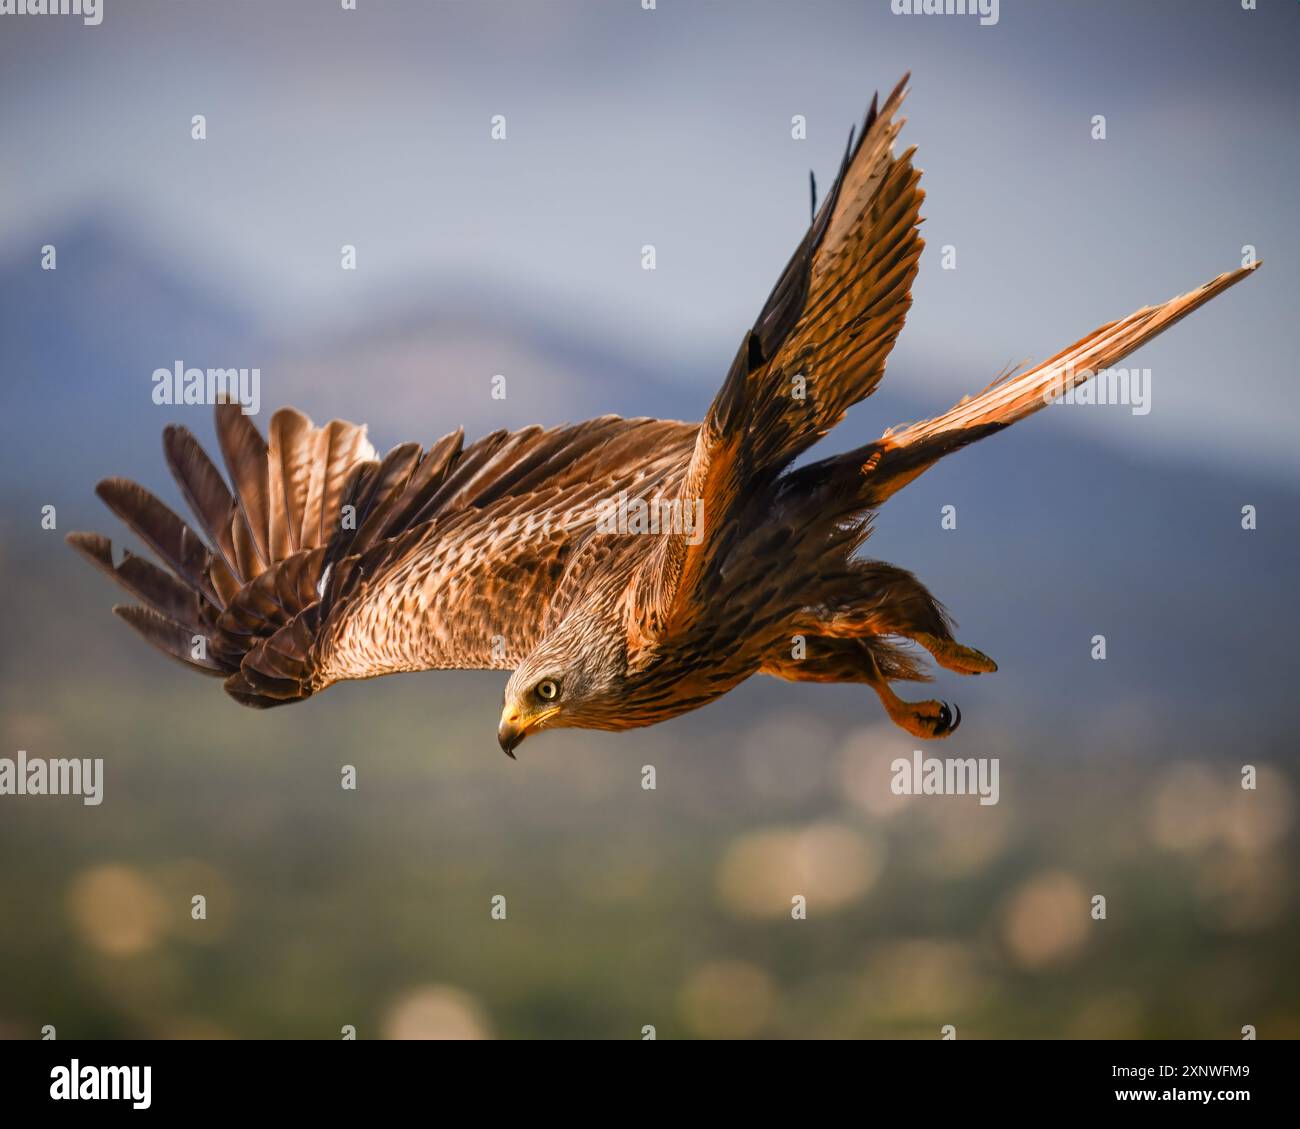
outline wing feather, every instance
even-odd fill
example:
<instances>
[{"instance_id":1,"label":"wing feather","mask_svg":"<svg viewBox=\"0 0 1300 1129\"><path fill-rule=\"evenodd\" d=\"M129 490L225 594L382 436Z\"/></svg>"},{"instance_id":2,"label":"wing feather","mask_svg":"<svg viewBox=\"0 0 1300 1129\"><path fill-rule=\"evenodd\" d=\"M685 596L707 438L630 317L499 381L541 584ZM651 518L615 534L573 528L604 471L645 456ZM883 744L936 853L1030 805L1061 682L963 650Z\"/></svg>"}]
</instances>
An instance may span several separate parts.
<instances>
[{"instance_id":1,"label":"wing feather","mask_svg":"<svg viewBox=\"0 0 1300 1129\"><path fill-rule=\"evenodd\" d=\"M923 243L918 233L922 195L911 149L896 157L892 148L903 120L895 118L905 93L907 75L880 107L874 98L855 145L852 135L835 183L744 341L701 427L680 490L681 503L701 508L704 530L663 539L653 566L645 571L640 598L644 617L636 632L640 640L654 639L700 610L695 596L732 543L735 524L747 502L763 494L792 461L839 422L849 407L872 393L883 375L886 359L903 325Z\"/></svg>"},{"instance_id":2,"label":"wing feather","mask_svg":"<svg viewBox=\"0 0 1300 1129\"><path fill-rule=\"evenodd\" d=\"M401 444L379 461L361 426L337 420L318 428L293 409L281 409L272 419L269 444L234 404L217 408L217 434L233 490L187 430L171 427L165 435L165 453L182 492L217 553L148 491L121 478L100 483L99 493L172 571L130 555L114 567L110 541L95 534L70 534L72 546L144 603L117 613L159 650L207 673L224 675L226 692L245 705L267 707L306 697L339 679L428 667L501 667L517 662L543 631L561 587L565 564L592 528L601 503L621 490L676 491L695 442L695 424L608 416L566 427L495 432L466 447L459 429L434 443L427 453L416 443ZM196 633L208 638L207 654L199 660L191 654ZM355 507L355 521L340 521L344 503Z\"/></svg>"},{"instance_id":3,"label":"wing feather","mask_svg":"<svg viewBox=\"0 0 1300 1129\"><path fill-rule=\"evenodd\" d=\"M216 411L216 427L219 443L228 473L234 485L234 495L248 535L246 546L250 546L260 567L255 567L250 559L246 566L252 568L254 572L243 571L242 575L247 578L269 566L274 559L270 550L269 519L270 509L268 451L266 442L251 420L236 403L219 404Z\"/></svg>"},{"instance_id":4,"label":"wing feather","mask_svg":"<svg viewBox=\"0 0 1300 1129\"><path fill-rule=\"evenodd\" d=\"M278 410L272 417L269 430L268 450L269 524L273 559L280 559L300 549L303 539L302 524L306 506L314 452L313 428L310 420L295 409L287 407Z\"/></svg>"}]
</instances>

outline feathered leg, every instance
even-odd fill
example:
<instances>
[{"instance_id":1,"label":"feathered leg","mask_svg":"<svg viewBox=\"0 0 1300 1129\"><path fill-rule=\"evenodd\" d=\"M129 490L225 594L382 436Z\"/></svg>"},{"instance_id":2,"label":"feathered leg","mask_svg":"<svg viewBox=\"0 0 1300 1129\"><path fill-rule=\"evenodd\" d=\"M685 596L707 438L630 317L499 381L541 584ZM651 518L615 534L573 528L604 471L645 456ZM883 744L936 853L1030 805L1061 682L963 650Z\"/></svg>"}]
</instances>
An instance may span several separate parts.
<instances>
[{"instance_id":1,"label":"feathered leg","mask_svg":"<svg viewBox=\"0 0 1300 1129\"><path fill-rule=\"evenodd\" d=\"M870 636L899 636L913 641L928 651L940 666L964 675L994 672L998 665L982 652L958 643L953 637L951 620L943 606L914 575L901 568L878 561L857 561L846 575L831 587L834 594L828 599L825 614L815 627L816 633L843 638L860 638Z\"/></svg>"},{"instance_id":2,"label":"feathered leg","mask_svg":"<svg viewBox=\"0 0 1300 1129\"><path fill-rule=\"evenodd\" d=\"M865 683L875 691L891 720L912 735L924 739L945 738L957 728L962 715L956 707L936 699L912 703L899 698L888 685L890 680L923 680L927 678L907 653L888 641L877 637L851 637L813 636L806 639L804 656L778 655L765 662L760 672L792 681Z\"/></svg>"}]
</instances>

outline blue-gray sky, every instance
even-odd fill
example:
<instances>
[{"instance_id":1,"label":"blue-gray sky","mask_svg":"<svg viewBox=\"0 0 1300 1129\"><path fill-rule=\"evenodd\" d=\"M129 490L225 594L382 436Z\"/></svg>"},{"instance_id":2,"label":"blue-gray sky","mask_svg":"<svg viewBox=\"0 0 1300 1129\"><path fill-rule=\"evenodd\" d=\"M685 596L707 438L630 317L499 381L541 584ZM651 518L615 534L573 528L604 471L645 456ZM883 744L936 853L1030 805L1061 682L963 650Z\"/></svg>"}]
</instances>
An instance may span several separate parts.
<instances>
[{"instance_id":1,"label":"blue-gray sky","mask_svg":"<svg viewBox=\"0 0 1300 1129\"><path fill-rule=\"evenodd\" d=\"M1237 264L1247 243L1265 260L1264 270L1138 356L1154 373L1152 414L1071 411L1063 423L1137 450L1187 453L1300 479L1293 401L1297 281L1294 200L1300 154L1300 85L1294 64L1300 4L1263 0L1254 12L1234 0L1092 0L1047 4L1003 0L995 27L968 16L894 16L889 1L687 4L680 0L547 3L406 3L360 0L354 13L331 1L201 4L106 1L102 26L85 28L73 17L0 16L0 183L9 206L0 217L0 256L20 259L79 219L118 223L202 284L249 310L269 335L311 341L402 306L472 294L486 321L524 303L542 318L639 357L667 381L690 381L701 409L807 221L807 169L828 185L847 132L875 90L913 71L904 141L918 145L927 190L926 253L910 320L889 376L940 408L1014 361L1049 354L1103 321L1189 288ZM357 245L360 270L339 271L340 244ZM207 115L208 141L190 140L190 116ZM940 271L938 247L957 247L957 271ZM640 269L640 248L656 245L657 271ZM492 115L506 116L507 140L490 140ZM807 141L790 138L794 114L806 115ZM1107 140L1090 137L1092 115L1106 115Z\"/></svg>"}]
</instances>

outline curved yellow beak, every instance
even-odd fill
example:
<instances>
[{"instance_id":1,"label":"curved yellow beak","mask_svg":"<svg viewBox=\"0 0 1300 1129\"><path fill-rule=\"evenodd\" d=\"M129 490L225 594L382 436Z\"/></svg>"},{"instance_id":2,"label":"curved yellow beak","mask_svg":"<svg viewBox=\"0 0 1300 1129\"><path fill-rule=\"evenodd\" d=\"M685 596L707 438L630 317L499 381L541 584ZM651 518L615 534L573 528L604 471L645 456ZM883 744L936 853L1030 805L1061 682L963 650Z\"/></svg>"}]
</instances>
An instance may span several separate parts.
<instances>
[{"instance_id":1,"label":"curved yellow beak","mask_svg":"<svg viewBox=\"0 0 1300 1129\"><path fill-rule=\"evenodd\" d=\"M503 717L498 727L497 736L500 747L511 759L515 759L514 750L523 740L526 735L525 729L508 721Z\"/></svg>"},{"instance_id":2,"label":"curved yellow beak","mask_svg":"<svg viewBox=\"0 0 1300 1129\"><path fill-rule=\"evenodd\" d=\"M515 759L514 751L527 735L542 725L545 721L559 712L560 706L552 707L538 714L527 716L514 707L507 706L502 713L497 732L498 742L502 749L511 759Z\"/></svg>"}]
</instances>

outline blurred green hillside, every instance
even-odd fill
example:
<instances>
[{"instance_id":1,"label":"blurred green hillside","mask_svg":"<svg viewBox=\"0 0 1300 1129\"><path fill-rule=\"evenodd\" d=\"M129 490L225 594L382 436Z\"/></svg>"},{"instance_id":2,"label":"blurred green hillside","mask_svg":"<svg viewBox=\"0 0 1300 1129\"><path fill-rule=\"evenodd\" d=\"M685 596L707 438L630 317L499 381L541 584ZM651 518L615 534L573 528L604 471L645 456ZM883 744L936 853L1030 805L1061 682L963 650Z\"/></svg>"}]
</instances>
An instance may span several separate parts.
<instances>
[{"instance_id":1,"label":"blurred green hillside","mask_svg":"<svg viewBox=\"0 0 1300 1129\"><path fill-rule=\"evenodd\" d=\"M6 756L103 756L107 783L99 808L69 797L0 797L0 1033L22 1039L53 1023L60 1036L336 1037L351 1023L360 1037L445 1036L638 1038L647 1024L661 1037L935 1037L950 1023L962 1038L1078 1036L1236 1038L1248 1023L1263 1037L1300 1036L1300 985L1296 980L1295 778L1281 748L1163 747L1138 725L1056 733L985 704L937 754L1000 757L1001 803L983 808L974 797L894 797L888 762L911 753L912 739L885 724L869 692L754 680L716 706L658 728L624 735L557 732L530 740L511 764L493 741L503 677L476 673L414 675L340 687L302 705L260 714L234 705L211 683L150 653L107 615L108 587L58 563L43 577L28 567L1 699ZM1260 766L1258 790L1240 789L1242 762ZM1106 895L1107 920L1091 919L1090 898ZM207 920L191 920L192 895L206 896ZM340 787L342 766L356 766L357 790ZM807 920L791 918L792 896L807 898ZM642 789L643 765L655 766L656 789ZM506 897L506 919L491 917L494 896Z\"/></svg>"}]
</instances>

